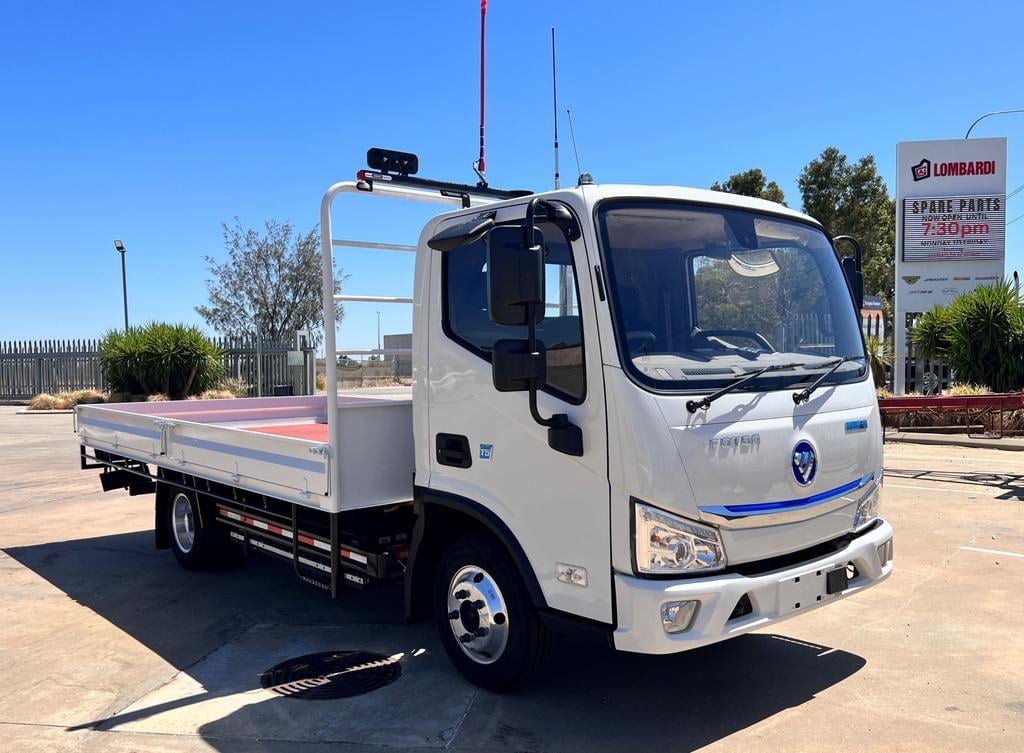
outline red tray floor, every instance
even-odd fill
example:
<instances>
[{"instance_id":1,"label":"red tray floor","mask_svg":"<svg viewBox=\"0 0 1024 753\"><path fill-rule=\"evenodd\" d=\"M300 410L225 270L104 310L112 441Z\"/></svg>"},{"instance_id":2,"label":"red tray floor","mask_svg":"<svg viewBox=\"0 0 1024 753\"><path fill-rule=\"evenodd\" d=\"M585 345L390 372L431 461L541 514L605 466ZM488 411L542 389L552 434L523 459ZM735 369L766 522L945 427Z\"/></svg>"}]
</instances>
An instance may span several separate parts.
<instances>
[{"instance_id":1,"label":"red tray floor","mask_svg":"<svg viewBox=\"0 0 1024 753\"><path fill-rule=\"evenodd\" d=\"M313 423L309 424L279 425L249 427L245 427L245 430L318 442L323 443L328 443L328 428L326 424Z\"/></svg>"}]
</instances>

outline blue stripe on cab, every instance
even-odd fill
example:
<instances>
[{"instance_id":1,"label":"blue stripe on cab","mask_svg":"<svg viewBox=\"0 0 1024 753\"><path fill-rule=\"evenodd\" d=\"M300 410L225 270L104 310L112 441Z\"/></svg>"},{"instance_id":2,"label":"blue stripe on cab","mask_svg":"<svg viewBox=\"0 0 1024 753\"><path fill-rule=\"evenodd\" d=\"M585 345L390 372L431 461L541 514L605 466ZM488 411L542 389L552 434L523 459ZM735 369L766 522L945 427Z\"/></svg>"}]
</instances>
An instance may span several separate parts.
<instances>
[{"instance_id":1,"label":"blue stripe on cab","mask_svg":"<svg viewBox=\"0 0 1024 753\"><path fill-rule=\"evenodd\" d=\"M837 498L863 487L872 481L875 476L872 472L858 479L833 489L803 498L783 501L736 505L714 506L701 506L699 510L731 518L763 514L785 510L801 509L814 506Z\"/></svg>"}]
</instances>

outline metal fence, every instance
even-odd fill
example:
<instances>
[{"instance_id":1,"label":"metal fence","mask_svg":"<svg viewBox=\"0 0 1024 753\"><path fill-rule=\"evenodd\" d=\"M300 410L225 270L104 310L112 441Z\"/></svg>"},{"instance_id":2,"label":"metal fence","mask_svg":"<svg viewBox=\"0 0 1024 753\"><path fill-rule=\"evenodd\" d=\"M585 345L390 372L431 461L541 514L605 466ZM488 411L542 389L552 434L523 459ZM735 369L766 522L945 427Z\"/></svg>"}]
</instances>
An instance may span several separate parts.
<instances>
[{"instance_id":1,"label":"metal fence","mask_svg":"<svg viewBox=\"0 0 1024 753\"><path fill-rule=\"evenodd\" d=\"M939 359L929 359L920 354L916 345L913 340L912 333L921 314L912 312L906 314L905 325L907 333L906 338L907 355L905 363L905 394L924 393L935 393L947 389L954 380L954 376L948 364ZM926 380L930 380L930 386L925 384ZM925 374L932 374L930 379Z\"/></svg>"},{"instance_id":2,"label":"metal fence","mask_svg":"<svg viewBox=\"0 0 1024 753\"><path fill-rule=\"evenodd\" d=\"M42 341L0 341L0 399L11 400L28 399L39 393L53 393L84 389L106 389L98 355L98 340L47 340Z\"/></svg>"},{"instance_id":3,"label":"metal fence","mask_svg":"<svg viewBox=\"0 0 1024 753\"><path fill-rule=\"evenodd\" d=\"M101 369L98 340L44 340L40 341L0 341L0 401L14 401L27 400L40 393L55 393L85 389L105 390L106 386ZM214 344L222 350L226 375L250 385L250 394L257 394L257 374L262 371L262 392L265 396L289 387L294 394L312 394L314 390L313 349L302 349L302 366L289 366L288 353L294 350L294 340L256 342L251 339L211 338Z\"/></svg>"}]
</instances>

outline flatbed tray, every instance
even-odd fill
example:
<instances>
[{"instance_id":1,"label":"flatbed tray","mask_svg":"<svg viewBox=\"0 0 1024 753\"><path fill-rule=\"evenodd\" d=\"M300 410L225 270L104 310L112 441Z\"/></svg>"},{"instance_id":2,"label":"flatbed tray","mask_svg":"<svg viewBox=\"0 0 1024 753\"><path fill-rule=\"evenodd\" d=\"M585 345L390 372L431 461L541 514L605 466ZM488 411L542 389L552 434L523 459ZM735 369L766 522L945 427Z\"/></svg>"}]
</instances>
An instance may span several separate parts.
<instances>
[{"instance_id":1,"label":"flatbed tray","mask_svg":"<svg viewBox=\"0 0 1024 753\"><path fill-rule=\"evenodd\" d=\"M303 505L333 512L393 504L411 499L415 465L414 461L411 391L376 395L339 395L338 425L333 439L328 433L326 396L278 397L84 405L76 409L76 427L83 445L114 455Z\"/></svg>"}]
</instances>

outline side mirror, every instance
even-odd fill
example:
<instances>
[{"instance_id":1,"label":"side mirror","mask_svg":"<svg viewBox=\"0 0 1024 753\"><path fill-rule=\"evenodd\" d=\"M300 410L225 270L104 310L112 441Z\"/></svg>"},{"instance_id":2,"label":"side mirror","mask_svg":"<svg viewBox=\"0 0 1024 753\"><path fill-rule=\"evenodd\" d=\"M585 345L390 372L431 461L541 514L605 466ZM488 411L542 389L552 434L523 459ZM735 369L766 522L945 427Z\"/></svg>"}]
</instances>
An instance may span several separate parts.
<instances>
[{"instance_id":1,"label":"side mirror","mask_svg":"<svg viewBox=\"0 0 1024 753\"><path fill-rule=\"evenodd\" d=\"M853 295L858 311L863 308L864 296L864 281L863 272L858 269L857 260L853 257L844 257L841 262L843 270Z\"/></svg>"},{"instance_id":2,"label":"side mirror","mask_svg":"<svg viewBox=\"0 0 1024 753\"><path fill-rule=\"evenodd\" d=\"M533 230L533 245L526 245L524 228L516 226L498 226L491 229L487 236L487 280L489 317L495 324L521 326L529 324L529 309L533 310L533 324L542 321L544 317L544 286L543 237L539 230Z\"/></svg>"},{"instance_id":3,"label":"side mirror","mask_svg":"<svg viewBox=\"0 0 1024 753\"><path fill-rule=\"evenodd\" d=\"M537 343L535 350L531 352L527 340L507 339L496 341L492 350L492 378L495 389L500 392L523 391L542 388L546 381L546 352L543 343Z\"/></svg>"}]
</instances>

